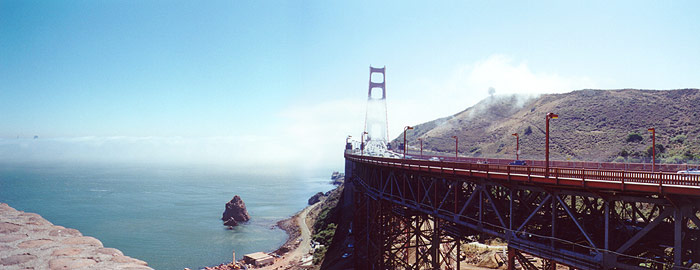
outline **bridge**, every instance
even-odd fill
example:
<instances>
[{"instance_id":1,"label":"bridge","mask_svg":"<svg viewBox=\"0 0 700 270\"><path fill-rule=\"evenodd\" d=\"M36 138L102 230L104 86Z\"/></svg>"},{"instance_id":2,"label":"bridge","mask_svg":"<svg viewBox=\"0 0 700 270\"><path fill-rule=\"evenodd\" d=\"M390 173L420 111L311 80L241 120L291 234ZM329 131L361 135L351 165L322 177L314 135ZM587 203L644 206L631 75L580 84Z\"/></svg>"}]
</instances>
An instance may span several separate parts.
<instances>
[{"instance_id":1,"label":"bridge","mask_svg":"<svg viewBox=\"0 0 700 270\"><path fill-rule=\"evenodd\" d=\"M496 237L506 240L508 269L515 269L516 264L525 269L555 269L557 263L575 269L688 269L700 259L700 175L585 167L613 167L621 165L612 163L585 163L559 162L562 166L508 165L509 160L460 158L455 160L438 161L366 156L348 149L345 154L346 164L346 178L354 192L355 210L353 225L355 233L355 259L357 269L461 269L460 245L474 235ZM542 259L534 262L527 256L535 256Z\"/></svg>"},{"instance_id":2,"label":"bridge","mask_svg":"<svg viewBox=\"0 0 700 270\"><path fill-rule=\"evenodd\" d=\"M385 68L370 68L367 121L357 150L347 140L345 154L346 194L353 199L354 209L352 229L354 240L354 260L356 269L463 269L462 243L476 239L499 238L507 243L507 254L502 255L509 269L556 269L558 265L572 269L688 269L700 267L700 175L675 173L684 166L669 164L632 164L558 161L528 160L522 165L510 165L513 160L458 157L444 157L427 159L402 156L387 150ZM381 81L373 81L373 74L380 74ZM381 91L381 95L373 95L373 90Z\"/></svg>"}]
</instances>

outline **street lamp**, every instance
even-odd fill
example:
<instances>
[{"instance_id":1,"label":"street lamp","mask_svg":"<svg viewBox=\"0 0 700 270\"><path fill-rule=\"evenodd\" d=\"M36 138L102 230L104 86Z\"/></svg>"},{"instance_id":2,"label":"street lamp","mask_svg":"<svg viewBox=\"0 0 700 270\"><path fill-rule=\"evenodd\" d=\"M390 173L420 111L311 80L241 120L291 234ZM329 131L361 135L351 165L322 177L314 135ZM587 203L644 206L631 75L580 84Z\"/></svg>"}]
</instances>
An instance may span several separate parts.
<instances>
[{"instance_id":1,"label":"street lamp","mask_svg":"<svg viewBox=\"0 0 700 270\"><path fill-rule=\"evenodd\" d=\"M546 162L545 166L546 166L545 176L549 178L549 120L552 119L557 119L559 115L552 113L548 113L546 116L546 159L545 163Z\"/></svg>"},{"instance_id":2,"label":"street lamp","mask_svg":"<svg viewBox=\"0 0 700 270\"><path fill-rule=\"evenodd\" d=\"M406 140L406 131L410 129L413 129L413 127L409 126L405 126L404 130L403 143L403 157L405 160L406 152L406 147L407 149Z\"/></svg>"},{"instance_id":3,"label":"street lamp","mask_svg":"<svg viewBox=\"0 0 700 270\"><path fill-rule=\"evenodd\" d=\"M519 160L519 137L518 133L513 133L512 135L516 137L516 160Z\"/></svg>"},{"instance_id":4,"label":"street lamp","mask_svg":"<svg viewBox=\"0 0 700 270\"><path fill-rule=\"evenodd\" d=\"M457 161L458 157L458 137L456 136L452 136L452 138L454 138L456 142L455 145L455 162Z\"/></svg>"},{"instance_id":5,"label":"street lamp","mask_svg":"<svg viewBox=\"0 0 700 270\"><path fill-rule=\"evenodd\" d=\"M361 136L361 146L360 144L361 151L361 155L363 155L363 151L365 146L364 137L365 134L369 134L365 131L364 131Z\"/></svg>"},{"instance_id":6,"label":"street lamp","mask_svg":"<svg viewBox=\"0 0 700 270\"><path fill-rule=\"evenodd\" d=\"M423 156L422 154L423 150L423 140L422 138L418 138L418 140L420 143L420 157L422 160Z\"/></svg>"},{"instance_id":7,"label":"street lamp","mask_svg":"<svg viewBox=\"0 0 700 270\"><path fill-rule=\"evenodd\" d=\"M650 128L647 130L652 132L652 172L656 171L655 170L655 128Z\"/></svg>"}]
</instances>

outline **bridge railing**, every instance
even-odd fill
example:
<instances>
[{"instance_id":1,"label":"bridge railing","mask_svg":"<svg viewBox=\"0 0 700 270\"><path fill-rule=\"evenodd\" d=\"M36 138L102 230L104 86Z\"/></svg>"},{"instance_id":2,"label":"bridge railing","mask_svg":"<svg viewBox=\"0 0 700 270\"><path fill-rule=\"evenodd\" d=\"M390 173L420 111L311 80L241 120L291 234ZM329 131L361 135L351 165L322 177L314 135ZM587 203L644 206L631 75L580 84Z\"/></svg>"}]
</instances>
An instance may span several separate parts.
<instances>
[{"instance_id":1,"label":"bridge railing","mask_svg":"<svg viewBox=\"0 0 700 270\"><path fill-rule=\"evenodd\" d=\"M650 158L647 163L629 163L607 162L574 161L566 160L550 160L550 167L575 168L632 171L646 171L651 172L653 166ZM444 155L446 156L430 154L432 155L425 155L421 158L426 159L433 157L438 157L444 161L451 161L473 163L481 163L507 165L514 160L510 159L496 158L468 157L461 157L455 158L454 156ZM661 164L657 163L654 168L658 172L676 172L682 170L686 170L690 168L700 168L700 164L669 164L665 163ZM542 160L523 159L528 165L544 167L546 162ZM413 159L418 157L415 152L409 151L410 154L414 154Z\"/></svg>"},{"instance_id":2,"label":"bridge railing","mask_svg":"<svg viewBox=\"0 0 700 270\"><path fill-rule=\"evenodd\" d=\"M506 180L531 181L543 183L579 186L585 186L590 185L601 188L611 188L625 190L625 185L637 185L639 191L654 191L669 186L676 189L687 187L694 188L684 193L700 194L700 175L694 174L684 174L664 172L632 171L605 169L596 169L568 167L549 167L549 171L543 166L526 165L528 166L487 163L480 159L475 162L463 161L456 162L452 161L436 161L417 159L402 159L378 157L351 155L346 156L359 161L381 165L430 172L450 173Z\"/></svg>"}]
</instances>

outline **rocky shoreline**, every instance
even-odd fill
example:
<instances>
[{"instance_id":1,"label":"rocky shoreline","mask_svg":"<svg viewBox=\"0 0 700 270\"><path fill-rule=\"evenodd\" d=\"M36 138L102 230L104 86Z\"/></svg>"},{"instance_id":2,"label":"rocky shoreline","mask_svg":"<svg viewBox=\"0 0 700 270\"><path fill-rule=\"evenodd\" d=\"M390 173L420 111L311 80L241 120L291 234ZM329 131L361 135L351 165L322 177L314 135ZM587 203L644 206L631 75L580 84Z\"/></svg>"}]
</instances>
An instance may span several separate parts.
<instances>
[{"instance_id":1,"label":"rocky shoreline","mask_svg":"<svg viewBox=\"0 0 700 270\"><path fill-rule=\"evenodd\" d=\"M283 230L287 233L288 237L287 241L279 248L273 252L281 256L289 251L294 249L298 247L299 243L297 239L299 238L301 234L299 225L297 221L299 215L303 210L303 209L292 216L283 220L277 221L277 227Z\"/></svg>"},{"instance_id":2,"label":"rocky shoreline","mask_svg":"<svg viewBox=\"0 0 700 270\"><path fill-rule=\"evenodd\" d=\"M0 268L9 270L16 269L114 269L147 270L152 268L148 267L146 262L126 256L120 251L116 249L103 247L102 242L95 238L82 235L78 230L55 225L45 219L38 214L19 211L4 203L0 203Z\"/></svg>"},{"instance_id":3,"label":"rocky shoreline","mask_svg":"<svg viewBox=\"0 0 700 270\"><path fill-rule=\"evenodd\" d=\"M304 269L309 266L301 266L301 262L284 257L297 257L299 252L300 246L304 241L310 241L308 238L303 240L301 227L299 223L300 216L307 215L302 213L313 210L317 203L325 200L332 191L336 189L344 183L344 173L334 172L331 178L331 183L337 187L324 193L320 192L312 196L308 201L309 205L289 218L284 219L277 222L276 226L286 232L288 237L285 243L273 252L267 253L277 255L277 258L272 266L263 267L262 269ZM205 267L204 270L222 270L241 269L242 262L237 262L223 263L216 266ZM304 222L313 224L309 217L305 217ZM227 211L229 208L229 204L227 204ZM235 197L232 201L237 201ZM227 218L225 216L222 220ZM184 269L189 270L189 268Z\"/></svg>"}]
</instances>

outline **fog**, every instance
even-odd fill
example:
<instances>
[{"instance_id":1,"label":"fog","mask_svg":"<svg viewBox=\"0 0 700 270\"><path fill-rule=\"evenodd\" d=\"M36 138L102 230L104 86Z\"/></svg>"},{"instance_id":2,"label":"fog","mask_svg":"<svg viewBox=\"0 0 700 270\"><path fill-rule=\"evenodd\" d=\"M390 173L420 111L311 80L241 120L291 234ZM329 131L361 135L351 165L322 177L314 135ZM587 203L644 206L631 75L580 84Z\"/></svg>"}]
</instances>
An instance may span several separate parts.
<instances>
[{"instance_id":1,"label":"fog","mask_svg":"<svg viewBox=\"0 0 700 270\"><path fill-rule=\"evenodd\" d=\"M320 176L326 175L335 170L343 170L343 150L346 137L350 134L355 142L359 140L365 124L366 111L368 107L365 84L367 77L359 78L358 89L346 89L346 95L324 100L304 100L292 101L286 106L277 109L272 118L255 119L255 112L249 115L253 123L246 126L241 123L233 122L225 124L236 128L232 135L213 132L216 136L97 136L53 137L41 133L37 139L30 136L0 138L0 161L25 163L58 162L73 164L126 164L208 166L227 170L261 174L290 174ZM418 78L422 83L408 79L387 86L388 138L392 139L400 134L404 126L416 124L455 114L490 96L489 89L494 88L496 97L517 94L521 101L541 93L561 92L596 87L593 82L585 78L569 78L550 73L535 73L523 62L518 62L501 55L494 55L483 60L458 67L443 78ZM387 78L402 77L387 66Z\"/></svg>"}]
</instances>

